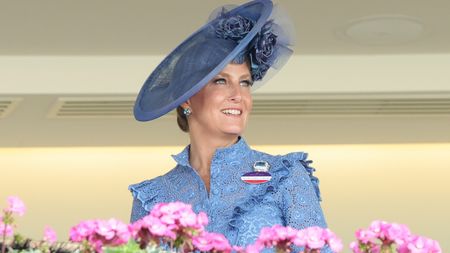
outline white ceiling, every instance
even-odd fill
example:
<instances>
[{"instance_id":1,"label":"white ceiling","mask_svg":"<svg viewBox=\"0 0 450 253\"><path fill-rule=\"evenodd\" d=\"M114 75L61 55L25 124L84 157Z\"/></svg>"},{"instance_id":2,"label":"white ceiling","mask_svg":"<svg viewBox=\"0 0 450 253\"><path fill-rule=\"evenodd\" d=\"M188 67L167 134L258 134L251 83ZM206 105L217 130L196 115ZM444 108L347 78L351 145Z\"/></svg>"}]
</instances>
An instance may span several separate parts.
<instances>
[{"instance_id":1,"label":"white ceiling","mask_svg":"<svg viewBox=\"0 0 450 253\"><path fill-rule=\"evenodd\" d=\"M1 0L0 17L0 55L165 55L191 33L205 23L211 11L223 4L239 4L244 1L170 0L161 1L151 0L134 0L130 1L116 0L41 0L37 1L19 0ZM299 54L369 54L450 53L450 14L450 1L446 0L338 0L280 0L276 2L287 11L295 25L297 44L295 52ZM379 16L404 17L419 23L423 29L416 40L406 43L371 46L348 41L342 34L346 27L357 19ZM396 27L392 26L379 29L372 27L372 34L368 34L373 42L376 38L389 41L390 37L394 43L399 36L408 36L408 27Z\"/></svg>"},{"instance_id":2,"label":"white ceiling","mask_svg":"<svg viewBox=\"0 0 450 253\"><path fill-rule=\"evenodd\" d=\"M180 42L204 23L213 9L223 4L239 4L243 1L193 0L188 1L118 0L42 0L38 1L16 0L0 0L0 98L20 98L21 102L5 117L0 119L0 147L53 146L105 146L182 145L187 143L187 136L179 131L173 118L167 118L148 123L137 122L130 118L48 118L49 113L59 97L100 96L135 96L142 82L159 61ZM349 97L357 95L400 98L410 94L420 99L426 96L450 98L450 30L448 26L450 22L450 1L446 0L338 0L281 0L275 1L287 11L294 23L297 41L294 56L280 74L271 79L271 83L257 92L265 95L286 94L316 97L321 94L330 94L334 97ZM379 116L346 116L274 117L254 116L245 135L251 144L308 144L450 142L450 114L440 115ZM358 38L349 38L349 31Z\"/></svg>"}]
</instances>

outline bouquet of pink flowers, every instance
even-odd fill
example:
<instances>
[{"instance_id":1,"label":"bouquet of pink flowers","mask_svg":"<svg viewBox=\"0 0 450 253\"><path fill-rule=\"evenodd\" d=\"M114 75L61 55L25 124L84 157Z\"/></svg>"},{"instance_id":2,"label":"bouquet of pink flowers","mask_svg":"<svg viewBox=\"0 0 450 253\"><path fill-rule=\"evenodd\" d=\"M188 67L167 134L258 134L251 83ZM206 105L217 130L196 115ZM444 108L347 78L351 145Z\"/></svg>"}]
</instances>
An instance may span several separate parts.
<instances>
[{"instance_id":1,"label":"bouquet of pink flowers","mask_svg":"<svg viewBox=\"0 0 450 253\"><path fill-rule=\"evenodd\" d=\"M0 215L0 237L2 237L1 246L1 253L5 253L7 250L11 251L6 242L8 237L13 236L15 227L14 224L14 215L22 216L25 214L26 208L24 202L19 198L15 196L9 196L7 199L7 207L3 209L3 215ZM57 240L55 231L50 227L46 226L44 231L44 235L42 240L36 243L33 243L33 247L37 249L41 252L45 252L49 251L49 247ZM19 247L21 244L30 243L30 241L24 240L20 235L15 235L14 241Z\"/></svg>"},{"instance_id":2,"label":"bouquet of pink flowers","mask_svg":"<svg viewBox=\"0 0 450 253\"><path fill-rule=\"evenodd\" d=\"M412 234L406 225L376 220L372 222L368 229L358 229L355 234L357 241L351 243L350 246L354 253L391 253L395 252L402 253L441 253L442 251L438 242L428 238Z\"/></svg>"},{"instance_id":3,"label":"bouquet of pink flowers","mask_svg":"<svg viewBox=\"0 0 450 253\"><path fill-rule=\"evenodd\" d=\"M161 243L167 243L170 248L180 248L184 251L188 251L193 249L192 239L197 236L201 235L204 230L204 226L207 225L208 221L206 214L201 211L198 215L194 213L190 205L185 204L181 202L175 202L171 203L162 203L155 205L149 215L131 225L135 240L140 244L141 248L145 248L149 242L159 245Z\"/></svg>"},{"instance_id":4,"label":"bouquet of pink flowers","mask_svg":"<svg viewBox=\"0 0 450 253\"><path fill-rule=\"evenodd\" d=\"M89 249L89 246L93 248L96 252L103 252L103 246L119 246L127 243L131 237L132 230L130 229L129 225L123 223L115 219L111 219L107 221L99 220L92 220L84 221L75 226L71 228L70 233L70 241L75 242L85 243L85 249Z\"/></svg>"},{"instance_id":5,"label":"bouquet of pink flowers","mask_svg":"<svg viewBox=\"0 0 450 253\"><path fill-rule=\"evenodd\" d=\"M260 235L255 243L247 247L247 253L259 252L265 248L275 248L276 252L292 252L292 245L303 249L303 253L311 253L320 252L321 249L327 245L334 252L340 252L342 249L342 242L331 230L318 227L311 227L301 230L297 230L293 228L279 225L273 225L275 226L263 228L260 232Z\"/></svg>"},{"instance_id":6,"label":"bouquet of pink flowers","mask_svg":"<svg viewBox=\"0 0 450 253\"><path fill-rule=\"evenodd\" d=\"M112 253L150 253L193 252L228 253L232 252L243 253L257 253L266 248L272 248L278 253L286 252L319 253L326 247L333 252L340 252L343 248L341 240L328 228L310 227L300 230L279 225L263 228L254 244L244 247L232 246L224 235L205 231L205 227L208 223L207 215L202 212L195 214L190 205L179 202L157 204L147 216L132 224L126 224L115 219L106 220L93 220L83 221L70 229L70 243L56 243L56 233L49 227L45 227L44 239L36 243L30 243L31 239L19 244L20 236L16 234L8 245L6 239L13 236L14 224L14 215L22 216L25 212L25 204L17 197L9 197L7 206L0 217L0 235L2 239L2 253L8 252L49 253L53 252ZM350 247L354 253L442 253L438 242L431 239L411 234L408 228L404 225L375 220L368 229L360 229L356 231L357 241L351 243Z\"/></svg>"}]
</instances>

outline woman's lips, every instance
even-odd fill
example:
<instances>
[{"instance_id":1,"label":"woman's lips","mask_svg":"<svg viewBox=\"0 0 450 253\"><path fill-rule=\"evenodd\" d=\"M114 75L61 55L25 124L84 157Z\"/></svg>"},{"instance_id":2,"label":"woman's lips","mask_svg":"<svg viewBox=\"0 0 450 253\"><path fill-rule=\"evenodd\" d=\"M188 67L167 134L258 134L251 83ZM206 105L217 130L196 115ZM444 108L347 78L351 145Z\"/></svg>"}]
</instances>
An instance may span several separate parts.
<instances>
[{"instance_id":1,"label":"woman's lips","mask_svg":"<svg viewBox=\"0 0 450 253\"><path fill-rule=\"evenodd\" d=\"M226 108L228 109L224 109L220 111L226 115L233 116L240 116L242 114L242 110L240 109L230 108Z\"/></svg>"}]
</instances>

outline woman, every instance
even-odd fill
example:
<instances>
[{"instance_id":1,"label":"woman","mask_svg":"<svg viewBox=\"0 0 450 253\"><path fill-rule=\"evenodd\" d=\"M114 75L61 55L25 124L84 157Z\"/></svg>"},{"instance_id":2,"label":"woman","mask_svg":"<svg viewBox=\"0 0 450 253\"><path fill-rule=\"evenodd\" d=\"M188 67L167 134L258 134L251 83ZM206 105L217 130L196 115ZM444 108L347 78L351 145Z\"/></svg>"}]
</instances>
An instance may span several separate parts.
<instances>
[{"instance_id":1,"label":"woman","mask_svg":"<svg viewBox=\"0 0 450 253\"><path fill-rule=\"evenodd\" d=\"M282 57L286 58L291 52L286 34L277 23L272 11L272 1L260 0L248 3L228 11L222 10L203 27L180 45L160 64L147 80L138 96L135 107L135 115L138 120L151 120L177 108L177 121L181 129L189 134L190 144L180 154L173 156L178 165L165 175L130 186L134 199L131 220L135 221L146 215L156 203L178 201L191 204L196 212L205 211L209 219L208 231L223 233L232 244L243 246L253 243L263 227L281 224L299 229L311 226L327 226L319 202L318 180L314 177L305 153L291 153L279 157L252 150L241 136L246 126L252 106L251 89L263 79L270 67L280 67Z\"/></svg>"}]
</instances>

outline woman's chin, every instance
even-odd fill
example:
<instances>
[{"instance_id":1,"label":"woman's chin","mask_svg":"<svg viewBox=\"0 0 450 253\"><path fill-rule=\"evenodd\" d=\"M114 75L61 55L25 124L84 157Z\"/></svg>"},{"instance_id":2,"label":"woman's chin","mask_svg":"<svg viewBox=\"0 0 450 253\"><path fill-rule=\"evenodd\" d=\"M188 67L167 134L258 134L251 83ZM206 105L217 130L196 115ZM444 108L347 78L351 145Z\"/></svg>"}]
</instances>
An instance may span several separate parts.
<instances>
[{"instance_id":1,"label":"woman's chin","mask_svg":"<svg viewBox=\"0 0 450 253\"><path fill-rule=\"evenodd\" d=\"M234 127L228 127L225 129L223 129L223 132L226 134L230 135L234 135L238 136L241 135L244 129L245 128L236 126Z\"/></svg>"}]
</instances>

